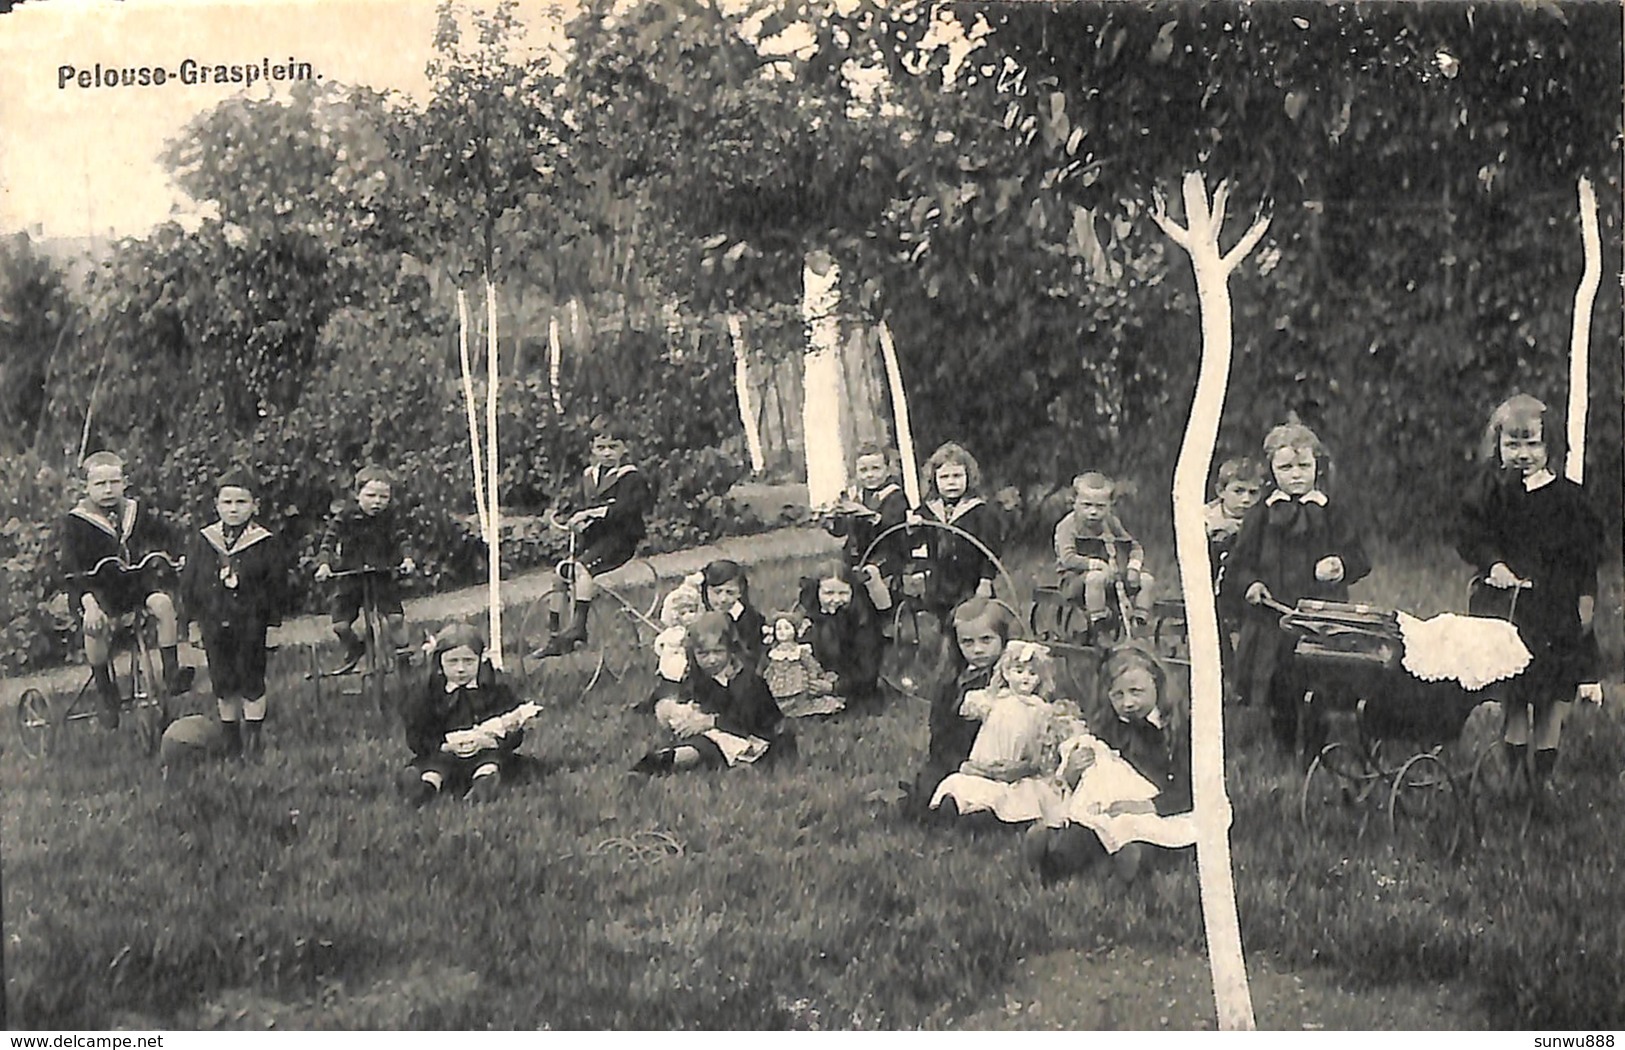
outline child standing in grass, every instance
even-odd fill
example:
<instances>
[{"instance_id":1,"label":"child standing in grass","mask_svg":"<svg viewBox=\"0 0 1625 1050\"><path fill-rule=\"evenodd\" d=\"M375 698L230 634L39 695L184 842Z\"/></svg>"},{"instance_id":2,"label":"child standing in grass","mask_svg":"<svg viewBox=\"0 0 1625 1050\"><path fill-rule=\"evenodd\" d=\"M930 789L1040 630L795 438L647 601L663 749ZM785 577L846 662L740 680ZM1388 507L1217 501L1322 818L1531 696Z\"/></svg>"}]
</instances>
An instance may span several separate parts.
<instances>
[{"instance_id":1,"label":"child standing in grass","mask_svg":"<svg viewBox=\"0 0 1625 1050\"><path fill-rule=\"evenodd\" d=\"M1499 404L1490 417L1481 451L1486 470L1464 501L1456 547L1476 571L1470 613L1511 619L1533 659L1523 673L1503 687L1504 741L1513 770L1532 769L1536 785L1548 788L1557 760L1563 721L1576 697L1601 701L1593 620L1603 540L1602 524L1581 487L1553 473L1549 464L1549 434L1561 432L1550 425L1545 404L1521 393Z\"/></svg>"},{"instance_id":2,"label":"child standing in grass","mask_svg":"<svg viewBox=\"0 0 1625 1050\"><path fill-rule=\"evenodd\" d=\"M260 735L267 712L266 685L267 640L269 629L280 624L287 600L288 561L282 543L256 520L258 509L256 482L243 470L231 470L217 482L216 508L219 518L194 536L182 580L183 606L191 623L198 624L228 755L257 758L262 745Z\"/></svg>"},{"instance_id":3,"label":"child standing in grass","mask_svg":"<svg viewBox=\"0 0 1625 1050\"><path fill-rule=\"evenodd\" d=\"M765 621L763 615L751 605L748 577L743 567L731 560L719 559L707 564L702 571L700 589L704 609L725 613L733 622L743 649L743 655L746 665L759 672L765 645L764 639Z\"/></svg>"},{"instance_id":4,"label":"child standing in grass","mask_svg":"<svg viewBox=\"0 0 1625 1050\"><path fill-rule=\"evenodd\" d=\"M944 523L974 538L977 543L946 529L928 527L925 545L930 568L925 605L944 624L955 606L974 596L992 598L997 568L983 547L997 553L1002 538L998 513L979 493L982 481L979 466L969 452L957 443L947 442L936 449L925 465L926 491L920 516L923 520Z\"/></svg>"},{"instance_id":5,"label":"child standing in grass","mask_svg":"<svg viewBox=\"0 0 1625 1050\"><path fill-rule=\"evenodd\" d=\"M673 744L652 750L634 765L634 772L659 774L694 768L725 768L754 764L773 750L785 755L794 754L794 738L782 728L782 717L763 679L744 662L745 655L731 620L722 612L706 612L693 621L685 634L688 668L680 695L660 699L654 714L676 739Z\"/></svg>"},{"instance_id":6,"label":"child standing in grass","mask_svg":"<svg viewBox=\"0 0 1625 1050\"><path fill-rule=\"evenodd\" d=\"M1234 546L1247 513L1258 501L1264 482L1262 467L1250 457L1226 459L1218 469L1216 497L1205 506L1205 523L1216 592L1221 583L1224 563Z\"/></svg>"},{"instance_id":7,"label":"child standing in grass","mask_svg":"<svg viewBox=\"0 0 1625 1050\"><path fill-rule=\"evenodd\" d=\"M1340 502L1335 502L1316 484L1323 472L1324 449L1318 437L1302 423L1287 423L1270 430L1263 444L1264 453L1274 485L1262 504L1247 515L1226 564L1223 584L1227 605L1244 608L1237 650L1237 686L1244 700L1268 707L1275 737L1284 750L1293 750L1305 687L1291 660L1295 638L1279 627L1280 613L1265 602L1291 607L1304 598L1347 602L1350 585L1365 577L1371 568L1351 512ZM1324 737L1324 726L1314 723L1305 725L1304 760L1317 753Z\"/></svg>"},{"instance_id":8,"label":"child standing in grass","mask_svg":"<svg viewBox=\"0 0 1625 1050\"><path fill-rule=\"evenodd\" d=\"M830 560L800 582L798 602L809 623L806 639L818 664L834 677L831 691L843 699L846 710L871 711L880 703L879 681L884 640L878 615L862 595L862 585L854 572L842 561Z\"/></svg>"},{"instance_id":9,"label":"child standing in grass","mask_svg":"<svg viewBox=\"0 0 1625 1050\"><path fill-rule=\"evenodd\" d=\"M1109 594L1119 583L1135 598L1132 614L1138 627L1149 623L1155 580L1143 569L1144 548L1124 526L1113 508L1115 484L1101 472L1088 471L1073 478L1074 508L1056 525L1054 544L1063 597L1084 607L1092 631L1110 616ZM1123 624L1125 633L1131 625Z\"/></svg>"},{"instance_id":10,"label":"child standing in grass","mask_svg":"<svg viewBox=\"0 0 1625 1050\"><path fill-rule=\"evenodd\" d=\"M524 739L523 721L537 712L534 705L522 703L484 658L485 640L475 627L459 623L446 625L434 636L430 672L425 686L408 699L402 710L406 739L415 759L400 777L401 788L408 801L419 806L443 793L456 791L473 802L489 801L498 795L502 777Z\"/></svg>"},{"instance_id":11,"label":"child standing in grass","mask_svg":"<svg viewBox=\"0 0 1625 1050\"><path fill-rule=\"evenodd\" d=\"M320 582L332 579L335 573L347 573L365 569L378 570L372 577L372 593L378 614L384 618L386 638L394 645L396 658L404 665L410 654L407 647L404 613L394 572L411 573L415 567L413 560L404 550L403 532L392 508L393 478L382 466L368 465L358 470L354 480L354 503L341 508L329 518L320 539L315 577ZM330 601L332 629L343 647L343 659L334 673L342 673L355 669L366 649L354 626L366 594L361 575L339 576Z\"/></svg>"},{"instance_id":12,"label":"child standing in grass","mask_svg":"<svg viewBox=\"0 0 1625 1050\"><path fill-rule=\"evenodd\" d=\"M86 495L68 513L59 527L59 565L66 578L70 609L80 618L85 656L100 704L99 717L104 726L115 729L119 725L121 698L111 670L111 649L115 623L144 605L156 626L165 692L173 696L189 689L191 669L180 667L178 653L180 625L173 598L154 571L128 572L151 554L173 555L178 549L176 530L167 519L125 494L124 460L110 451L92 453L83 462Z\"/></svg>"},{"instance_id":13,"label":"child standing in grass","mask_svg":"<svg viewBox=\"0 0 1625 1050\"><path fill-rule=\"evenodd\" d=\"M1109 853L1115 874L1124 881L1133 881L1153 849L1166 850L1192 845L1190 744L1187 709L1169 686L1164 668L1153 653L1134 642L1115 648L1101 667L1101 698L1086 718L1090 734L1070 741L1061 775L1073 788L1066 805L1065 822L1050 828L1041 822L1029 830L1024 847L1025 858L1047 879L1077 873Z\"/></svg>"},{"instance_id":14,"label":"child standing in grass","mask_svg":"<svg viewBox=\"0 0 1625 1050\"><path fill-rule=\"evenodd\" d=\"M970 692L989 688L996 665L1017 625L1014 615L1001 603L984 597L973 597L956 606L950 619L954 642L949 659L950 674L932 701L929 716L929 738L926 762L907 789L922 813L926 811L938 785L968 759L981 726L980 721L963 713L964 702Z\"/></svg>"}]
</instances>

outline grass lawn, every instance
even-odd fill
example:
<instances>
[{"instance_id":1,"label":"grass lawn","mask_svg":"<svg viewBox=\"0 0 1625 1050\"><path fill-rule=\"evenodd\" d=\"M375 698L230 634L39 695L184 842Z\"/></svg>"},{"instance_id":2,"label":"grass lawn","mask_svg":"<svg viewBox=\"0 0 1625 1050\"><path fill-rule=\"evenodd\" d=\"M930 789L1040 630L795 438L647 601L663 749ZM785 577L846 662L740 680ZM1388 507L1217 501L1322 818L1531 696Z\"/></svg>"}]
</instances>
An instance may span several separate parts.
<instances>
[{"instance_id":1,"label":"grass lawn","mask_svg":"<svg viewBox=\"0 0 1625 1050\"><path fill-rule=\"evenodd\" d=\"M539 771L489 807L448 800L414 812L393 795L393 772L407 757L399 729L349 696L319 700L291 669L277 679L264 761L163 780L129 735L75 725L64 752L43 763L26 760L7 734L0 761L8 992L13 1024L24 1027L902 1028L1211 1025L1194 863L1180 862L1124 888L1101 876L1044 887L1020 865L1017 834L929 830L900 813L889 790L915 770L927 744L923 703L900 699L879 715L803 725L794 767L643 779L625 771L656 735L652 719L626 711L649 677L580 694L583 657L530 683L548 709L525 744ZM1491 808L1481 844L1453 859L1424 841L1394 841L1375 823L1359 838L1357 820L1315 836L1297 824L1299 774L1269 753L1260 713L1237 708L1228 735L1239 907L1261 1027L1625 1027L1625 835L1625 717L1620 716L1620 585L1613 569L1599 614L1612 669L1609 707L1575 711L1560 772L1561 808L1520 837L1514 809ZM1461 568L1447 552L1386 551L1357 598L1425 613L1463 605ZM800 565L781 563L752 572L758 607L787 602ZM1463 755L1494 733L1485 709L1468 724Z\"/></svg>"}]
</instances>

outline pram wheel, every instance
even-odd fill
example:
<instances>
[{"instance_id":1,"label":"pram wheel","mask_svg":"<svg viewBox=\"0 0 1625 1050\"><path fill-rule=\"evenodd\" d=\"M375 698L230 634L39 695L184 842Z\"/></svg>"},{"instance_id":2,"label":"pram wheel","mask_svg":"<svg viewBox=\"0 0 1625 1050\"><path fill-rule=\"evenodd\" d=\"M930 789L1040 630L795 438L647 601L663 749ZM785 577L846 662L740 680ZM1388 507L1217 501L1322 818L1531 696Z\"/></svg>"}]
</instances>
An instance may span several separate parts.
<instances>
[{"instance_id":1,"label":"pram wheel","mask_svg":"<svg viewBox=\"0 0 1625 1050\"><path fill-rule=\"evenodd\" d=\"M1360 809L1359 835L1363 835L1368 811L1364 806L1379 778L1357 750L1343 742L1334 742L1325 746L1311 762L1305 775L1299 802L1299 818L1305 829L1317 836L1327 835L1335 828L1347 828L1352 810Z\"/></svg>"},{"instance_id":2,"label":"pram wheel","mask_svg":"<svg viewBox=\"0 0 1625 1050\"><path fill-rule=\"evenodd\" d=\"M1388 805L1390 831L1397 843L1402 839L1431 844L1448 856L1455 856L1461 848L1466 833L1470 835L1473 824L1472 811L1455 779L1436 753L1416 754L1402 766L1394 778Z\"/></svg>"}]
</instances>

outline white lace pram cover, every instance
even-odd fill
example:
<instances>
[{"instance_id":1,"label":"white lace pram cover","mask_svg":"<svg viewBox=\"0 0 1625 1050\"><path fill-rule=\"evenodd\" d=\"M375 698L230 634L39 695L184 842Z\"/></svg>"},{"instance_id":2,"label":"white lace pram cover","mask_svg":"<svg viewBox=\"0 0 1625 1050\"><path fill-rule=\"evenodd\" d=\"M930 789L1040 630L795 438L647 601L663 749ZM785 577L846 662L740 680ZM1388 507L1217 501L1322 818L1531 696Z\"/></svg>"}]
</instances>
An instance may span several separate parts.
<instances>
[{"instance_id":1,"label":"white lace pram cover","mask_svg":"<svg viewBox=\"0 0 1625 1050\"><path fill-rule=\"evenodd\" d=\"M1398 611L1397 616L1404 644L1403 666L1413 677L1429 682L1453 680L1469 691L1477 691L1489 685L1515 677L1527 667L1532 658L1513 624L1500 619L1445 613L1423 620Z\"/></svg>"}]
</instances>

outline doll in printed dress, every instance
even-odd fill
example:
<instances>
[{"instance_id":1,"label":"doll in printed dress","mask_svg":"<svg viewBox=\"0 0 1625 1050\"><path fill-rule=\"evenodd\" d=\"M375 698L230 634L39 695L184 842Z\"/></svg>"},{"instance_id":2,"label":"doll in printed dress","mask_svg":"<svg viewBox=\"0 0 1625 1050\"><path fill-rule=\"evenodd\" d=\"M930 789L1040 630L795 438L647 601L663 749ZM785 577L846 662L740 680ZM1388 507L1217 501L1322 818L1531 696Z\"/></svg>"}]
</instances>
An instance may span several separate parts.
<instances>
[{"instance_id":1,"label":"doll in printed dress","mask_svg":"<svg viewBox=\"0 0 1625 1050\"><path fill-rule=\"evenodd\" d=\"M836 713L844 708L844 700L834 693L835 677L821 666L813 652L811 644L801 640L812 624L801 610L776 611L768 617L764 633L765 651L762 674L774 699L785 718Z\"/></svg>"}]
</instances>

